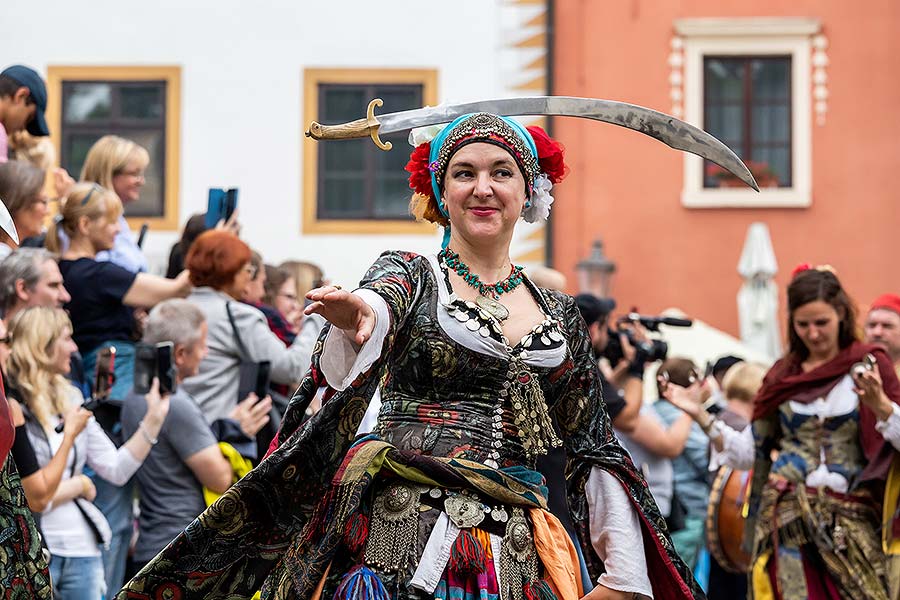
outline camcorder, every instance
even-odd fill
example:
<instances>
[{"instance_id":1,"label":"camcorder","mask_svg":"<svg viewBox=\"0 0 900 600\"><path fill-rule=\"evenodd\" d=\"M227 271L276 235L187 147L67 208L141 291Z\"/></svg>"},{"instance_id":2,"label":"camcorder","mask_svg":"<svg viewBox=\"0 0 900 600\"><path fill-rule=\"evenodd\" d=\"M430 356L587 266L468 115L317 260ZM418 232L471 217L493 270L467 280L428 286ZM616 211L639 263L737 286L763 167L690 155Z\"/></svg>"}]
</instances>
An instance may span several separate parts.
<instances>
[{"instance_id":1,"label":"camcorder","mask_svg":"<svg viewBox=\"0 0 900 600\"><path fill-rule=\"evenodd\" d=\"M625 357L619 335L623 333L631 345L644 355L647 362L664 361L668 352L668 344L660 339L649 339L643 342L636 340L631 329L626 326L630 324L639 323L649 332L659 332L660 325L665 325L673 327L689 327L693 325L692 320L672 317L654 316L647 316L632 312L617 319L615 328L609 328L609 340L603 355L611 365L616 365Z\"/></svg>"}]
</instances>

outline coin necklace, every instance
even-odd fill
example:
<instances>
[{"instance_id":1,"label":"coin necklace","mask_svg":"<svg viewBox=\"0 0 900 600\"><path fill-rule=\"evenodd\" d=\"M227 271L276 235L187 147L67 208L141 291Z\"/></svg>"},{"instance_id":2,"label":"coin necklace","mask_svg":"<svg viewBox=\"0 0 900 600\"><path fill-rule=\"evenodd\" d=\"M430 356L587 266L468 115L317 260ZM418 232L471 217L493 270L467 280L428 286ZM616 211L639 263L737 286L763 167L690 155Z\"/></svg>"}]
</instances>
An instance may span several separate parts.
<instances>
[{"instance_id":1,"label":"coin necklace","mask_svg":"<svg viewBox=\"0 0 900 600\"><path fill-rule=\"evenodd\" d=\"M498 300L501 295L512 291L524 281L523 266L511 265L510 275L503 280L492 284L486 284L482 282L477 274L472 273L468 265L461 261L459 255L447 247L439 252L438 257L446 267L455 271L464 281L468 285L479 293L474 302L498 321L505 321L510 315L508 308Z\"/></svg>"}]
</instances>

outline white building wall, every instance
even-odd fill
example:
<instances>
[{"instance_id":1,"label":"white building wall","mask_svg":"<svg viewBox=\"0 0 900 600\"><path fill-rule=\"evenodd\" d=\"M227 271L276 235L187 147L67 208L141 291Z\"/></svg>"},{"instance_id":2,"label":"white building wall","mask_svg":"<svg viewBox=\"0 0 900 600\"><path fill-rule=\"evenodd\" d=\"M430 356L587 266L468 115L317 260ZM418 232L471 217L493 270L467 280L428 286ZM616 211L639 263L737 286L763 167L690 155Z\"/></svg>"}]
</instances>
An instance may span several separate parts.
<instances>
[{"instance_id":1,"label":"white building wall","mask_svg":"<svg viewBox=\"0 0 900 600\"><path fill-rule=\"evenodd\" d=\"M291 257L319 263L334 281L352 285L381 251L392 247L427 253L439 247L439 235L318 235L301 235L302 133L308 124L302 122L303 69L312 67L399 68L432 68L438 71L440 101L459 101L511 95L506 86L515 86L515 65L501 47L518 32L510 17L535 7L518 8L498 0L456 0L452 2L392 1L387 2L268 0L257 2L233 0L159 0L143 3L126 3L110 0L75 2L68 0L6 0L3 4L3 34L0 38L2 64L24 63L46 74L49 65L177 65L181 67L181 159L179 212L181 224L193 213L205 211L208 187L240 187L242 236L272 264ZM163 270L169 247L180 233L150 231L144 247L155 268ZM409 152L398 146L392 152Z\"/></svg>"}]
</instances>

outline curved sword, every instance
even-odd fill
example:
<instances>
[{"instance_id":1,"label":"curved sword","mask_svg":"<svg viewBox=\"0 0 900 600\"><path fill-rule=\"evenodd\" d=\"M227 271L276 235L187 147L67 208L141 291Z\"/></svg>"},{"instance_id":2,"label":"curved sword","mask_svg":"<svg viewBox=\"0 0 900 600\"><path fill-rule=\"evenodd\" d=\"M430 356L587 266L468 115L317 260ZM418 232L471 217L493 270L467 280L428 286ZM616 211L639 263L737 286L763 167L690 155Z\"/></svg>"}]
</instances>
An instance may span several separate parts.
<instances>
[{"instance_id":1,"label":"curved sword","mask_svg":"<svg viewBox=\"0 0 900 600\"><path fill-rule=\"evenodd\" d=\"M753 175L736 154L723 143L709 133L667 114L643 107L622 102L589 98L554 96L535 96L488 100L444 106L431 107L374 116L374 107L383 105L380 99L373 100L368 106L366 118L339 125L323 125L313 121L305 135L317 140L346 139L369 137L383 150L389 150L392 143L380 141L379 135L406 131L419 127L448 123L465 113L487 112L503 116L566 116L584 118L617 125L634 130L654 138L675 149L693 153L713 162L732 173L753 189L759 191Z\"/></svg>"}]
</instances>

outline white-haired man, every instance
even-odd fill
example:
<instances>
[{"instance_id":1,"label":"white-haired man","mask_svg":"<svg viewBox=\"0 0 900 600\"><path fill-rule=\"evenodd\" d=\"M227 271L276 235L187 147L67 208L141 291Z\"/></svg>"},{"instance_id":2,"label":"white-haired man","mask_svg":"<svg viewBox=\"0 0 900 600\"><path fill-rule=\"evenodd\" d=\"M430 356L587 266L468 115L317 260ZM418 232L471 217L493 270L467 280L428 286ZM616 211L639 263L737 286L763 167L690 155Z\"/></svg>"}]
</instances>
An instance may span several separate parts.
<instances>
[{"instance_id":1,"label":"white-haired man","mask_svg":"<svg viewBox=\"0 0 900 600\"><path fill-rule=\"evenodd\" d=\"M171 395L169 413L148 457L137 474L140 498L139 536L134 555L135 566L141 566L151 559L205 509L203 487L222 494L233 482L232 467L220 450L217 438L193 397L180 385L185 378L195 375L207 351L207 325L203 312L187 300L172 299L157 304L150 312L145 327L143 341L149 344L173 342L172 359L176 372L176 391ZM252 394L232 411L230 417L243 434L252 439L268 419L271 401L268 397L260 401ZM126 438L138 430L147 407L143 395L132 393L126 399L120 416Z\"/></svg>"}]
</instances>

